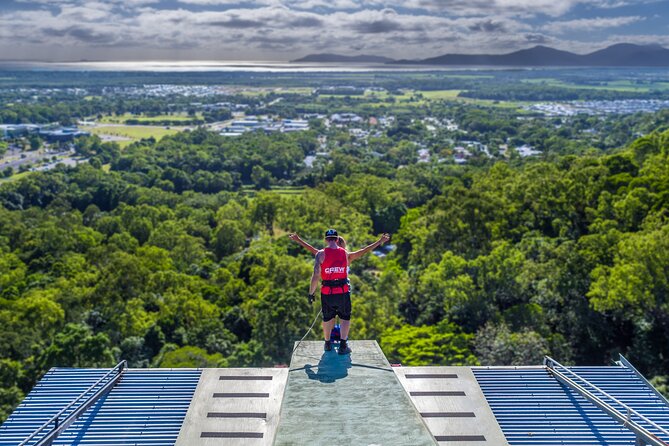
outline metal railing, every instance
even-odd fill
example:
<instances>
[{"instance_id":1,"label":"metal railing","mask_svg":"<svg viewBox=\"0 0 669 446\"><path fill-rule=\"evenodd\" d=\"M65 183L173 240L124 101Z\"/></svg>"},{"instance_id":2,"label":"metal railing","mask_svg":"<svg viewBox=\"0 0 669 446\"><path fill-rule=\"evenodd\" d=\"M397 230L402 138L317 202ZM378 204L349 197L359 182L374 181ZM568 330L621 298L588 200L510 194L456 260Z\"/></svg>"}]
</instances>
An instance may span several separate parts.
<instances>
[{"instance_id":1,"label":"metal railing","mask_svg":"<svg viewBox=\"0 0 669 446\"><path fill-rule=\"evenodd\" d=\"M636 444L644 446L647 444L653 446L669 446L669 444L664 441L631 418L634 416L668 436L669 432L667 430L609 394L551 358L547 356L544 359L544 364L558 381L571 388L601 409L625 427L635 433L637 439ZM593 391L602 395L612 402L625 409L625 414L593 393ZM591 390L586 389L583 385L579 384L573 379L567 376L567 374L589 387Z\"/></svg>"},{"instance_id":2,"label":"metal railing","mask_svg":"<svg viewBox=\"0 0 669 446\"><path fill-rule=\"evenodd\" d=\"M55 415L36 430L31 435L21 442L18 446L27 446L41 434L45 435L35 442L32 446L50 446L60 433L66 429L82 414L97 401L106 394L118 383L127 367L127 362L123 360ZM68 414L65 413L82 400L84 400L81 405ZM52 424L54 424L50 431L44 433ZM90 396L86 397L92 390L93 392Z\"/></svg>"},{"instance_id":3,"label":"metal railing","mask_svg":"<svg viewBox=\"0 0 669 446\"><path fill-rule=\"evenodd\" d=\"M653 386L622 354L621 353L619 361L616 361L617 364L630 370L644 383L645 383L652 392L663 402L669 407L669 402L666 397Z\"/></svg>"}]
</instances>

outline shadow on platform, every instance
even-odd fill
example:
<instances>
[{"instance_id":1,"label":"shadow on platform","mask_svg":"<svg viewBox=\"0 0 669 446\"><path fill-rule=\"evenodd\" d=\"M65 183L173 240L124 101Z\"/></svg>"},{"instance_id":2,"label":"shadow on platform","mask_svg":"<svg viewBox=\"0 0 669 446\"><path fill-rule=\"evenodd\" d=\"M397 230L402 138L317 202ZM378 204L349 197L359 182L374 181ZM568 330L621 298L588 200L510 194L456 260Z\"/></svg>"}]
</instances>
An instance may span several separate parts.
<instances>
[{"instance_id":1,"label":"shadow on platform","mask_svg":"<svg viewBox=\"0 0 669 446\"><path fill-rule=\"evenodd\" d=\"M340 355L334 351L323 352L319 362L316 367L317 371L314 373L314 367L310 364L305 364L304 369L309 379L313 380L317 380L323 383L334 383L336 380L344 378L348 375L348 369L352 367L352 364L350 355Z\"/></svg>"},{"instance_id":2,"label":"shadow on platform","mask_svg":"<svg viewBox=\"0 0 669 446\"><path fill-rule=\"evenodd\" d=\"M402 387L390 365L375 341L355 340L350 342L351 354L339 355L335 348L324 353L322 341L309 341L298 344L292 358L275 445L279 446L314 445L329 445L338 440L332 435L335 431L340 444L400 446L435 446L435 440L428 430Z\"/></svg>"},{"instance_id":3,"label":"shadow on platform","mask_svg":"<svg viewBox=\"0 0 669 446\"><path fill-rule=\"evenodd\" d=\"M311 364L306 364L302 367L289 370L293 372L304 370L307 376L311 380L316 380L322 383L333 383L337 380L344 378L348 376L348 368L357 367L371 369L382 371L391 372L388 368L372 366L370 365L353 363L350 355L339 355L335 350L328 352L323 352L318 364L315 367Z\"/></svg>"}]
</instances>

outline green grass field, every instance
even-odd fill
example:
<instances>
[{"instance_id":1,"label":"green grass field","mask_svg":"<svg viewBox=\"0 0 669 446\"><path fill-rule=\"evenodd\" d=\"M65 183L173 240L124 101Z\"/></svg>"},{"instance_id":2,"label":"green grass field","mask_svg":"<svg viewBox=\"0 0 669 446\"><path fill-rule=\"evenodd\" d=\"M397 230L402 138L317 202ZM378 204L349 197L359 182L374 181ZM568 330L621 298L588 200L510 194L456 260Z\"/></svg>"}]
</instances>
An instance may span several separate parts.
<instances>
[{"instance_id":1,"label":"green grass field","mask_svg":"<svg viewBox=\"0 0 669 446\"><path fill-rule=\"evenodd\" d=\"M271 191L280 195L285 196L299 196L303 194L305 190L305 188L301 186L277 186L271 188Z\"/></svg>"},{"instance_id":2,"label":"green grass field","mask_svg":"<svg viewBox=\"0 0 669 446\"><path fill-rule=\"evenodd\" d=\"M125 148L132 143L139 140L152 137L158 140L162 139L164 136L176 134L183 129L179 128L167 128L160 126L129 126L121 125L117 126L101 126L90 128L91 133L98 135L106 135L130 139L126 141L117 141L121 148Z\"/></svg>"},{"instance_id":3,"label":"green grass field","mask_svg":"<svg viewBox=\"0 0 669 446\"><path fill-rule=\"evenodd\" d=\"M376 91L366 90L364 94L365 98L366 97L374 98L386 100L390 95L387 91Z\"/></svg>"},{"instance_id":4,"label":"green grass field","mask_svg":"<svg viewBox=\"0 0 669 446\"><path fill-rule=\"evenodd\" d=\"M296 94L307 95L311 95L313 91L313 88L309 87L289 87L285 88L282 88L276 89L276 93Z\"/></svg>"},{"instance_id":5,"label":"green grass field","mask_svg":"<svg viewBox=\"0 0 669 446\"><path fill-rule=\"evenodd\" d=\"M331 94L319 94L319 98L323 99L338 98L342 98L346 96L353 98L359 98L378 99L385 102L379 103L369 103L373 106L380 106L392 103L396 104L401 102L422 103L426 100L456 100L457 96L462 90L448 90L426 91L406 91L402 94L391 94L387 92L380 92L367 90L362 94L333 95ZM423 98L415 100L418 93L422 94Z\"/></svg>"},{"instance_id":6,"label":"green grass field","mask_svg":"<svg viewBox=\"0 0 669 446\"><path fill-rule=\"evenodd\" d=\"M457 96L464 90L434 90L430 91L424 90L418 91L407 91L401 95L385 95L384 102L372 103L364 103L359 105L371 108L392 107L394 111L398 106L406 105L411 106L420 106L432 101L454 101L477 105L517 109L525 103L518 102L495 101L469 98ZM395 99L394 103L387 100L391 97ZM420 94L422 97L418 98L416 94Z\"/></svg>"},{"instance_id":7,"label":"green grass field","mask_svg":"<svg viewBox=\"0 0 669 446\"><path fill-rule=\"evenodd\" d=\"M194 116L190 116L186 113L182 113L169 115L165 115L149 116L126 113L122 115L112 115L104 116L99 122L102 124L125 124L128 119L137 119L142 121L157 122L168 120L173 121L180 121L187 122L193 119L203 119L203 115L199 113Z\"/></svg>"},{"instance_id":8,"label":"green grass field","mask_svg":"<svg viewBox=\"0 0 669 446\"><path fill-rule=\"evenodd\" d=\"M463 90L436 90L434 91L418 91L424 98L432 100L455 100L459 99L458 96Z\"/></svg>"},{"instance_id":9,"label":"green grass field","mask_svg":"<svg viewBox=\"0 0 669 446\"><path fill-rule=\"evenodd\" d=\"M318 94L318 98L321 99L342 99L346 97L357 98L361 98L365 97L365 94L361 93L354 93L350 94L341 94L343 95L335 94Z\"/></svg>"},{"instance_id":10,"label":"green grass field","mask_svg":"<svg viewBox=\"0 0 669 446\"><path fill-rule=\"evenodd\" d=\"M301 196L305 192L305 187L301 186L272 186L270 191L279 195L285 198L293 198ZM254 196L259 192L251 185L243 185L241 192L246 195L250 197Z\"/></svg>"},{"instance_id":11,"label":"green grass field","mask_svg":"<svg viewBox=\"0 0 669 446\"><path fill-rule=\"evenodd\" d=\"M522 82L549 86L554 87L572 89L579 89L600 90L622 92L631 92L646 93L650 91L663 90L669 89L669 83L661 82L645 84L638 84L629 80L622 80L606 82L600 85L575 84L552 78L537 78L533 79L524 79Z\"/></svg>"},{"instance_id":12,"label":"green grass field","mask_svg":"<svg viewBox=\"0 0 669 446\"><path fill-rule=\"evenodd\" d=\"M0 184L5 183L16 181L20 180L21 179L34 172L26 171L24 172L18 172L7 178L0 178Z\"/></svg>"},{"instance_id":13,"label":"green grass field","mask_svg":"<svg viewBox=\"0 0 669 446\"><path fill-rule=\"evenodd\" d=\"M237 94L248 97L260 97L265 96L271 93L278 94L294 94L303 95L307 96L312 94L314 88L308 87L248 87L236 91Z\"/></svg>"}]
</instances>

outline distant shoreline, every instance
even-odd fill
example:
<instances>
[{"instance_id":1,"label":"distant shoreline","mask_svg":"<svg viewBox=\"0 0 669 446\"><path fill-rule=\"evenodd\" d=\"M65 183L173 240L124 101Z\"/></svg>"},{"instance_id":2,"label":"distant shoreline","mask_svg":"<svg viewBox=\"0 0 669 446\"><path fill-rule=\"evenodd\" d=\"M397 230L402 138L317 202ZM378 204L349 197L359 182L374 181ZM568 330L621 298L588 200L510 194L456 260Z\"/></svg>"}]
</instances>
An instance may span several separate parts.
<instances>
[{"instance_id":1,"label":"distant shoreline","mask_svg":"<svg viewBox=\"0 0 669 446\"><path fill-rule=\"evenodd\" d=\"M288 73L303 72L307 73L328 72L368 72L375 71L398 72L435 71L467 71L515 69L517 67L484 67L464 66L406 65L362 63L301 63L279 62L217 62L213 61L193 62L169 62L165 61L145 62L40 62L0 61L0 71L84 71L107 72L251 72L267 72Z\"/></svg>"},{"instance_id":2,"label":"distant shoreline","mask_svg":"<svg viewBox=\"0 0 669 446\"><path fill-rule=\"evenodd\" d=\"M238 61L228 62L204 61L199 62L167 61L131 62L126 61L114 62L44 62L0 61L0 71L25 71L128 72L174 72L178 73L199 72L247 72L282 73L357 72L372 72L376 71L391 72L424 72L498 71L581 70L593 69L598 70L629 70L638 69L667 71L664 67L635 67L623 66L619 67L585 66L502 66L498 65L484 66L466 65L458 66L454 65L382 64L358 63L301 63L279 62L242 62Z\"/></svg>"}]
</instances>

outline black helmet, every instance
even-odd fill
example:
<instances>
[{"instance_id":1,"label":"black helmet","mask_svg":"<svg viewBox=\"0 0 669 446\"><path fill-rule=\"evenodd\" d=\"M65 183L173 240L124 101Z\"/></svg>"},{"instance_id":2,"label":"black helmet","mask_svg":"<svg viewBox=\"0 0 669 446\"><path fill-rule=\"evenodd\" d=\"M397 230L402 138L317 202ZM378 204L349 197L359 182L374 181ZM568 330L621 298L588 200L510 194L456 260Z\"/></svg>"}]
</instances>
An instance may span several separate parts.
<instances>
[{"instance_id":1,"label":"black helmet","mask_svg":"<svg viewBox=\"0 0 669 446\"><path fill-rule=\"evenodd\" d=\"M328 229L325 233L325 237L326 239L333 238L338 238L338 234L336 230L334 229Z\"/></svg>"}]
</instances>

